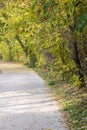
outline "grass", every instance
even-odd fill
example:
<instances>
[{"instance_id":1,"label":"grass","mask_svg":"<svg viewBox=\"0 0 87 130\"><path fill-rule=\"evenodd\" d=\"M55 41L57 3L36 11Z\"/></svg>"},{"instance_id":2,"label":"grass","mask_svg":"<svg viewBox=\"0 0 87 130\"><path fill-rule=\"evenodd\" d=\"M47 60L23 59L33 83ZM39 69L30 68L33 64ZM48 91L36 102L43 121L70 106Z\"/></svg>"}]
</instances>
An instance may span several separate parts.
<instances>
[{"instance_id":1,"label":"grass","mask_svg":"<svg viewBox=\"0 0 87 130\"><path fill-rule=\"evenodd\" d=\"M71 123L74 130L87 130L87 94L85 90L83 89L80 90L76 88L70 87L68 88L67 86L65 90L64 88L64 92L63 99L65 101L64 104L64 110L66 113L67 111L71 119ZM69 91L72 90L74 91Z\"/></svg>"},{"instance_id":2,"label":"grass","mask_svg":"<svg viewBox=\"0 0 87 130\"><path fill-rule=\"evenodd\" d=\"M58 84L57 80L52 78L48 73L43 70L44 71L38 70L36 70L46 81L51 88L51 89L53 93L53 95L59 103L63 112L64 112L65 118L68 125L70 129L71 130L87 130L87 90L85 89L80 89L77 87L73 86L70 84L62 82L61 83L59 82Z\"/></svg>"}]
</instances>

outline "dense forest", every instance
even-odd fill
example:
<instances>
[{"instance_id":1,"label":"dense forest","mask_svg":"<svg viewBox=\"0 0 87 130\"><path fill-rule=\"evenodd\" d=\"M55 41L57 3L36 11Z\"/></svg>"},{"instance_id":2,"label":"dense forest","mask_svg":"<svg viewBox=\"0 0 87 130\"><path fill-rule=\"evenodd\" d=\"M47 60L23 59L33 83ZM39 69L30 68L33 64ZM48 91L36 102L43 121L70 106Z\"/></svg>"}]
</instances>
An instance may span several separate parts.
<instances>
[{"instance_id":1,"label":"dense forest","mask_svg":"<svg viewBox=\"0 0 87 130\"><path fill-rule=\"evenodd\" d=\"M53 85L58 84L61 80L61 82L65 82L71 84L74 88L78 88L78 91L82 89L82 88L86 88L87 70L87 0L4 0L0 1L0 54L2 59L6 61L13 61L22 62L32 68L36 68L38 69L51 79L50 84ZM81 122L79 121L82 120L82 115L78 114L82 112L83 116L87 116L87 108L85 107L83 111L77 110L80 112L76 113L74 113L78 116L71 115L73 120L77 121L78 122L73 123L77 130L77 126L79 125L79 130L87 130L87 119L83 119L85 120ZM69 106L69 110L73 109L71 108L73 107ZM84 127L82 129L81 126L83 123ZM77 116L79 118L78 121L77 120Z\"/></svg>"}]
</instances>

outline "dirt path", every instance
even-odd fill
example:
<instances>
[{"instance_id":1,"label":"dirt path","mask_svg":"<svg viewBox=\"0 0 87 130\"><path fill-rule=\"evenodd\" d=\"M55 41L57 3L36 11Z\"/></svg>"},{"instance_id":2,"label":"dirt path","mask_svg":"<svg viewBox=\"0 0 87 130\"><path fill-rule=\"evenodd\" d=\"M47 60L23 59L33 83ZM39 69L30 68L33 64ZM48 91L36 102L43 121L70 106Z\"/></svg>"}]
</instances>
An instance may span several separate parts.
<instances>
[{"instance_id":1,"label":"dirt path","mask_svg":"<svg viewBox=\"0 0 87 130\"><path fill-rule=\"evenodd\" d=\"M44 82L37 74L32 71L29 71L19 64L10 63L6 63L2 62L4 63L0 63L0 68L2 68L2 72L0 76L0 130L68 130L64 122L62 114L59 112L57 102L52 100L51 97L52 96L48 93L48 89L44 83Z\"/></svg>"}]
</instances>

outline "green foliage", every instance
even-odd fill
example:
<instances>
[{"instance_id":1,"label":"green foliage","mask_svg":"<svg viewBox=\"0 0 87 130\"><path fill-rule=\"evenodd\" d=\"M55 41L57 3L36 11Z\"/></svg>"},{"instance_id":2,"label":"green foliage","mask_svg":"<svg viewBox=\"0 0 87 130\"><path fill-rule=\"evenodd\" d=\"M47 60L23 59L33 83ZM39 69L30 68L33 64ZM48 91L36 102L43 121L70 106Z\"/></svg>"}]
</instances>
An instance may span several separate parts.
<instances>
[{"instance_id":1,"label":"green foliage","mask_svg":"<svg viewBox=\"0 0 87 130\"><path fill-rule=\"evenodd\" d=\"M46 15L47 12L51 6L53 2L53 0L47 0L43 7L44 16L45 15Z\"/></svg>"},{"instance_id":2,"label":"green foliage","mask_svg":"<svg viewBox=\"0 0 87 130\"><path fill-rule=\"evenodd\" d=\"M78 87L81 83L77 75L73 74L73 76L72 74L68 80L68 82L72 84L76 87Z\"/></svg>"},{"instance_id":3,"label":"green foliage","mask_svg":"<svg viewBox=\"0 0 87 130\"><path fill-rule=\"evenodd\" d=\"M75 31L78 32L76 31L82 32L85 26L86 24L87 26L87 11L86 11L83 13L82 14L79 19L78 18L77 25Z\"/></svg>"},{"instance_id":4,"label":"green foliage","mask_svg":"<svg viewBox=\"0 0 87 130\"><path fill-rule=\"evenodd\" d=\"M73 101L69 101L67 102L66 103L64 110L69 112L71 118L71 122L72 120L74 130L78 130L76 129L82 130L86 130L87 128L86 122L87 114L87 113L86 105L83 101L81 105L81 102L74 102L73 104Z\"/></svg>"},{"instance_id":5,"label":"green foliage","mask_svg":"<svg viewBox=\"0 0 87 130\"><path fill-rule=\"evenodd\" d=\"M73 30L80 31L82 31L86 24L87 17L86 16L86 12L85 1L79 4L78 1L69 1L71 0L59 1L47 0L42 2L41 0L29 1L29 2L25 0L23 0L18 1L11 1L9 2L5 1L3 2L5 6L5 7L0 9L0 20L1 30L0 28L1 33L0 37L1 41L3 41L7 44L9 59L11 59L11 55L13 60L20 61L28 62L30 67L35 67L37 66L41 68L45 68L49 70L55 78L56 74L58 76L57 80L59 78L68 81L70 76L74 85L79 85L79 82L77 78L72 76L75 71L76 67L74 64L73 59L71 55L73 48L74 47L69 47L72 40L72 39L77 40L73 38L77 37L78 36L73 33ZM81 7L82 4L85 8ZM32 7L33 5L33 9L32 11ZM75 25L77 25L76 27L75 29ZM78 37L77 41L79 41ZM71 30L69 29L72 28Z\"/></svg>"},{"instance_id":6,"label":"green foliage","mask_svg":"<svg viewBox=\"0 0 87 130\"><path fill-rule=\"evenodd\" d=\"M48 85L53 86L54 86L58 83L57 82L54 78L53 80L51 77L46 81L48 81Z\"/></svg>"},{"instance_id":7,"label":"green foliage","mask_svg":"<svg viewBox=\"0 0 87 130\"><path fill-rule=\"evenodd\" d=\"M36 65L37 59L35 54L32 53L30 54L29 65L30 68L36 67Z\"/></svg>"}]
</instances>

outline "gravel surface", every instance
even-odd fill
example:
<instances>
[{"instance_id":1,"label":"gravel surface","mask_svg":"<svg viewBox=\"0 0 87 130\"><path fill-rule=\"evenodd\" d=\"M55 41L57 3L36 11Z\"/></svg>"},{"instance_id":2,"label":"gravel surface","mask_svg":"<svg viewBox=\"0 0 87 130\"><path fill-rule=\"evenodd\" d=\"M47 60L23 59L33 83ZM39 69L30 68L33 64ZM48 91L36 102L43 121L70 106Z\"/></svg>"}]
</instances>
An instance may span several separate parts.
<instances>
[{"instance_id":1,"label":"gravel surface","mask_svg":"<svg viewBox=\"0 0 87 130\"><path fill-rule=\"evenodd\" d=\"M0 75L0 130L69 130L64 122L63 116L60 112L58 107L58 103L56 101L52 100L51 95L48 91L49 91L42 78L38 76L35 72L31 71L29 71L22 66L18 64L10 63L0 63L0 68L2 69L2 73Z\"/></svg>"}]
</instances>

